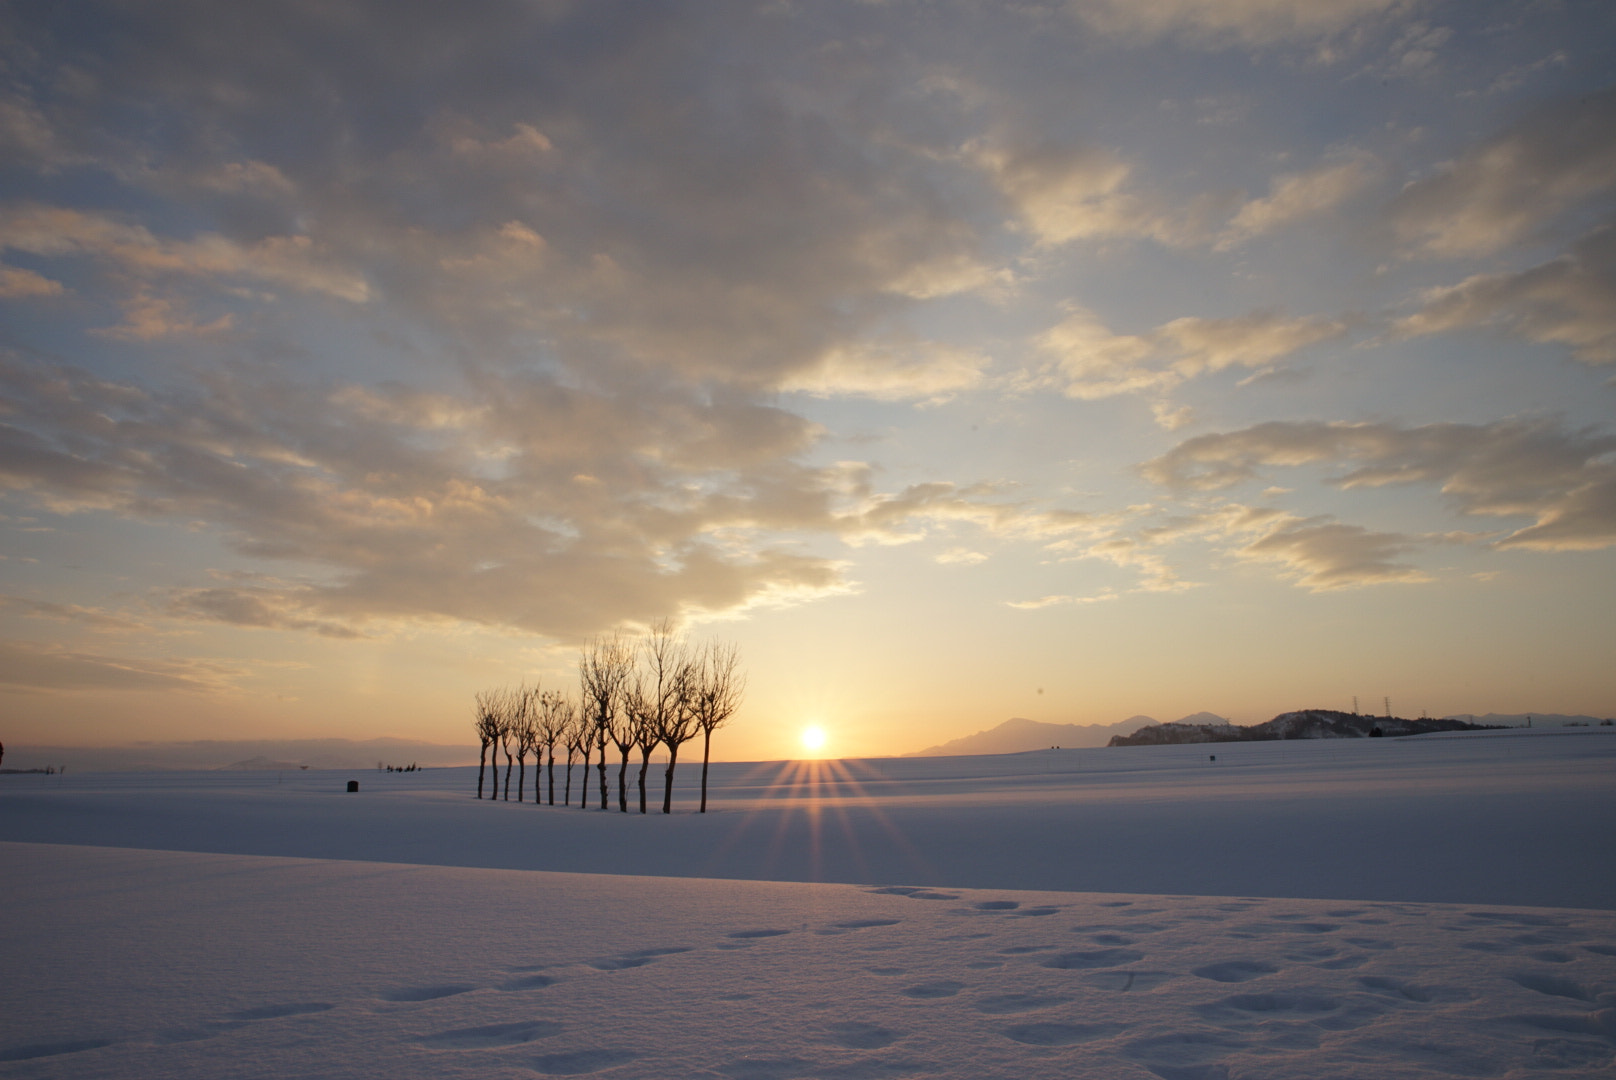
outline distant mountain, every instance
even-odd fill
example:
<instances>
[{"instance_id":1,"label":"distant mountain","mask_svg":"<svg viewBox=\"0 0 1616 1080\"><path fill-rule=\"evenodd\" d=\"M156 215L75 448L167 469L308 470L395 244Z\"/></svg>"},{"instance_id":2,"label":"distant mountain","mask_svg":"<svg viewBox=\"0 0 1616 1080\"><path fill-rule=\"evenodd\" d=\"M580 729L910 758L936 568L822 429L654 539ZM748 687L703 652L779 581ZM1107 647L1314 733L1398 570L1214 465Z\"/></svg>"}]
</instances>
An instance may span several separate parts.
<instances>
[{"instance_id":1,"label":"distant mountain","mask_svg":"<svg viewBox=\"0 0 1616 1080\"><path fill-rule=\"evenodd\" d=\"M1137 715L1113 724L1103 725L1083 725L1040 722L1024 718L1011 718L996 727L903 756L957 756L1017 753L1054 747L1069 748L1093 748L1105 746L1113 735L1133 733L1143 727L1156 725L1157 721L1148 716ZM1203 712L1184 718L1182 722L1226 722L1224 718Z\"/></svg>"},{"instance_id":2,"label":"distant mountain","mask_svg":"<svg viewBox=\"0 0 1616 1080\"><path fill-rule=\"evenodd\" d=\"M1498 726L1472 723L1455 719L1411 719L1363 715L1330 710L1300 710L1281 714L1261 725L1237 726L1214 717L1214 722L1182 722L1144 727L1131 735L1118 735L1109 740L1108 746L1133 746L1338 738L1391 737L1449 731L1480 730Z\"/></svg>"},{"instance_id":3,"label":"distant mountain","mask_svg":"<svg viewBox=\"0 0 1616 1080\"><path fill-rule=\"evenodd\" d=\"M223 766L221 770L232 771L279 771L296 770L309 767L294 762L274 760L263 756L236 762Z\"/></svg>"},{"instance_id":4,"label":"distant mountain","mask_svg":"<svg viewBox=\"0 0 1616 1080\"><path fill-rule=\"evenodd\" d=\"M1459 719L1490 726L1525 727L1529 721L1533 727L1578 727L1613 726L1612 718L1601 718L1585 715L1575 715L1544 713L1501 714L1491 713L1479 716L1465 714L1452 716L1448 719Z\"/></svg>"}]
</instances>

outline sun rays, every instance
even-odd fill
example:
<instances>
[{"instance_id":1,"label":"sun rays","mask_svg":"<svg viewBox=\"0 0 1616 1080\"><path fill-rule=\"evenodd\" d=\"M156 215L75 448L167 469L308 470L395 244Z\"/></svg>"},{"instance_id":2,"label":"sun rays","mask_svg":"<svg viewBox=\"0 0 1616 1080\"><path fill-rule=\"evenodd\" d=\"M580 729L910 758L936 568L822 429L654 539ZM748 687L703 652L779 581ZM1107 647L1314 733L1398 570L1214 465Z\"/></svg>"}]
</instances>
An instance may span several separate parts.
<instances>
[{"instance_id":1,"label":"sun rays","mask_svg":"<svg viewBox=\"0 0 1616 1080\"><path fill-rule=\"evenodd\" d=\"M932 867L881 806L879 793L871 790L891 780L869 761L807 758L790 761L761 763L741 778L738 788L754 787L755 794L746 802L743 819L714 853L715 862L759 825L771 833L763 845L766 864L786 866L795 861L789 853L793 845L806 845L808 852L808 880L826 880L827 855L834 855L838 863L850 859L862 880L873 883L890 882L898 877L926 875ZM880 853L867 852L859 837L873 829L889 841L890 850ZM806 748L811 731L824 738L823 728L806 728L800 736Z\"/></svg>"}]
</instances>

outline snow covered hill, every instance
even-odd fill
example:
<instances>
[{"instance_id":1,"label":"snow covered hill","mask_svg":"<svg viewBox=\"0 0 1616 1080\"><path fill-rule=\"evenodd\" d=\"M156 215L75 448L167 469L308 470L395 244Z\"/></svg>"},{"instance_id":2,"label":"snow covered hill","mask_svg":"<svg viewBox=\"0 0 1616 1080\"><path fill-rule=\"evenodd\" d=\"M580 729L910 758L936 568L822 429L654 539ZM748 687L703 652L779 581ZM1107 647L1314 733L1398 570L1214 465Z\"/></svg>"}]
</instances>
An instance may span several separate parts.
<instances>
[{"instance_id":1,"label":"snow covered hill","mask_svg":"<svg viewBox=\"0 0 1616 1080\"><path fill-rule=\"evenodd\" d=\"M1311 709L1284 713L1262 724L1243 726L1222 722L1181 722L1142 728L1131 735L1114 736L1107 745L1111 747L1246 742L1300 739L1329 739L1375 737L1396 737L1444 732L1486 730L1488 726L1455 719L1408 719L1388 716L1378 717L1331 710Z\"/></svg>"}]
</instances>

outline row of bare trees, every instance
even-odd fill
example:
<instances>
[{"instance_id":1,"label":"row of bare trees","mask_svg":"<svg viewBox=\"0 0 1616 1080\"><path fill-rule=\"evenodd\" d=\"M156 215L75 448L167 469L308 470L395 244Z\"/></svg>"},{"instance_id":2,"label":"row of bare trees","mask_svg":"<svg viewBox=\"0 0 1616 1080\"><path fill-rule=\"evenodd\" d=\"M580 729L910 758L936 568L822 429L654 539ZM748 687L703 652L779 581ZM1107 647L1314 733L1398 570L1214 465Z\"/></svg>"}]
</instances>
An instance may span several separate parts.
<instances>
[{"instance_id":1,"label":"row of bare trees","mask_svg":"<svg viewBox=\"0 0 1616 1080\"><path fill-rule=\"evenodd\" d=\"M727 643L690 644L663 619L637 640L616 633L589 640L579 659L579 701L562 692L529 685L478 692L473 722L481 743L477 798L484 798L485 774L492 772L491 799L501 798L500 754L504 753L503 799L511 799L511 772L516 767L516 802L525 801L527 755L534 755L533 802L541 803L541 767L548 782L547 805L556 805L557 754L564 755L563 806L571 805L575 761L583 764L578 806L589 807L589 766L596 767L600 810L609 809L608 749L618 750L617 801L620 812L629 812L628 775L632 753L639 750L637 781L639 813L647 813L647 777L655 750L667 748L661 812L671 814L674 775L681 745L703 736L700 812L706 812L712 734L727 723L740 705L745 683L735 645Z\"/></svg>"}]
</instances>

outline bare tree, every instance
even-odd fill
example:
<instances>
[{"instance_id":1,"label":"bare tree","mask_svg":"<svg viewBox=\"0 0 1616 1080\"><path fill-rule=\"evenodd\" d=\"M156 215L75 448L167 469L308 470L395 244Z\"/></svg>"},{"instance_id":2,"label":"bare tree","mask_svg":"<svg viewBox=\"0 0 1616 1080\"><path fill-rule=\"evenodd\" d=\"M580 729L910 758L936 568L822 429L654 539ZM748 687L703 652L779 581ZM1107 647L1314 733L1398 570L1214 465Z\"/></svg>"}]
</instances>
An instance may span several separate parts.
<instances>
[{"instance_id":1,"label":"bare tree","mask_svg":"<svg viewBox=\"0 0 1616 1080\"><path fill-rule=\"evenodd\" d=\"M548 750L548 804L554 806L555 766L556 747L558 743L565 743L567 730L572 721L574 710L571 703L564 694L556 691L545 691L538 695L535 711L536 719L535 745L541 756ZM568 747L568 763L570 768L571 757L574 747ZM538 798L538 780L536 775L536 802Z\"/></svg>"},{"instance_id":2,"label":"bare tree","mask_svg":"<svg viewBox=\"0 0 1616 1080\"><path fill-rule=\"evenodd\" d=\"M670 815L673 776L676 765L678 746L691 737L692 732L688 702L692 663L689 647L683 638L674 631L671 620L663 619L653 624L640 646L640 660L644 670L641 682L641 709L644 715L645 739L668 746L670 755L665 775L663 812ZM650 748L642 748L642 770L649 757Z\"/></svg>"},{"instance_id":3,"label":"bare tree","mask_svg":"<svg viewBox=\"0 0 1616 1080\"><path fill-rule=\"evenodd\" d=\"M628 708L632 717L635 743L642 754L638 776L639 813L647 814L647 795L646 784L650 757L661 741L661 736L642 681L636 678L628 697Z\"/></svg>"},{"instance_id":4,"label":"bare tree","mask_svg":"<svg viewBox=\"0 0 1616 1080\"><path fill-rule=\"evenodd\" d=\"M512 706L513 693L507 688L502 695L502 706L500 710L498 734L496 740L496 746L502 749L506 758L503 799L508 802L513 758L511 752L511 742L514 732L515 718Z\"/></svg>"},{"instance_id":5,"label":"bare tree","mask_svg":"<svg viewBox=\"0 0 1616 1080\"><path fill-rule=\"evenodd\" d=\"M588 729L587 720L581 708L576 708L571 712L562 735L567 754L563 806L570 806L570 793L572 781L573 758L581 749L585 754L585 768L582 789L587 790L588 773L587 768ZM587 796L583 795L580 802L587 803Z\"/></svg>"},{"instance_id":6,"label":"bare tree","mask_svg":"<svg viewBox=\"0 0 1616 1080\"><path fill-rule=\"evenodd\" d=\"M501 708L500 700L504 691L487 690L478 692L475 697L474 727L481 743L479 769L478 800L483 798L485 771L489 750L497 738ZM495 797L497 797L498 776L496 754L494 769Z\"/></svg>"},{"instance_id":7,"label":"bare tree","mask_svg":"<svg viewBox=\"0 0 1616 1080\"><path fill-rule=\"evenodd\" d=\"M620 750L620 762L618 779L619 812L627 813L626 775L630 751L638 742L638 727L641 708L639 699L640 689L637 679L625 678L619 697L619 703L607 727L607 738Z\"/></svg>"},{"instance_id":8,"label":"bare tree","mask_svg":"<svg viewBox=\"0 0 1616 1080\"><path fill-rule=\"evenodd\" d=\"M619 633L592 639L584 646L579 665L583 710L588 720L590 741L598 751L600 810L608 809L605 746L622 707L624 686L632 670L633 654ZM585 774L587 786L588 762L586 756Z\"/></svg>"},{"instance_id":9,"label":"bare tree","mask_svg":"<svg viewBox=\"0 0 1616 1080\"><path fill-rule=\"evenodd\" d=\"M517 787L519 803L525 801L525 767L527 754L534 749L538 735L535 711L537 688L530 689L524 684L513 693L510 705L512 716L512 736L517 749L518 781ZM535 802L539 801L538 790L538 765L536 761L535 774Z\"/></svg>"},{"instance_id":10,"label":"bare tree","mask_svg":"<svg viewBox=\"0 0 1616 1080\"><path fill-rule=\"evenodd\" d=\"M691 698L691 710L694 724L704 735L704 751L701 780L700 813L707 811L708 774L712 733L730 720L744 696L745 676L737 670L739 661L738 648L732 643L713 643L704 649Z\"/></svg>"}]
</instances>

